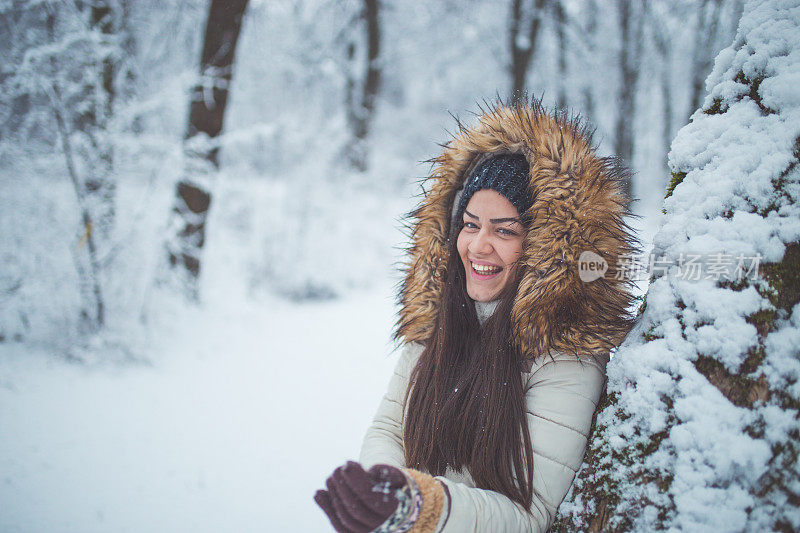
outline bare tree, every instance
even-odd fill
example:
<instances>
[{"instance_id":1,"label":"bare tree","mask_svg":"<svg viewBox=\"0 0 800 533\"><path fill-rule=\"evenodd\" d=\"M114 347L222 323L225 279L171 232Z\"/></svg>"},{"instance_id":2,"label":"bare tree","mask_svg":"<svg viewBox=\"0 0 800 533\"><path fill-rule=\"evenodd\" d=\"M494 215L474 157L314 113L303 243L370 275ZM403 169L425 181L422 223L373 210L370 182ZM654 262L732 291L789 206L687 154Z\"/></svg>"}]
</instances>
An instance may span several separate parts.
<instances>
[{"instance_id":1,"label":"bare tree","mask_svg":"<svg viewBox=\"0 0 800 533\"><path fill-rule=\"evenodd\" d=\"M719 36L720 17L723 0L702 0L697 3L696 26L696 39L691 62L691 74L692 78L690 102L690 113L702 106L704 95L704 80L713 65L714 57L717 51L712 49Z\"/></svg>"},{"instance_id":2,"label":"bare tree","mask_svg":"<svg viewBox=\"0 0 800 533\"><path fill-rule=\"evenodd\" d=\"M74 127L85 133L89 141L89 148L83 150L83 159L92 163L86 167L88 174L84 181L87 202L93 219L92 231L97 231L102 241L107 241L113 228L115 213L116 180L113 174L113 146L106 132L112 116L116 96L115 79L117 73L117 62L112 54L107 53L102 56L97 67L97 85L101 89L102 99L97 105L86 107L84 111L76 114ZM106 40L114 38L119 26L118 13L110 0L94 0L90 2L77 2L78 7L88 15L90 31L98 33Z\"/></svg>"},{"instance_id":3,"label":"bare tree","mask_svg":"<svg viewBox=\"0 0 800 533\"><path fill-rule=\"evenodd\" d=\"M557 45L557 84L556 106L560 109L565 109L568 103L566 90L567 84L567 55L569 44L566 37L566 22L565 9L562 0L555 0L552 4L553 15Z\"/></svg>"},{"instance_id":4,"label":"bare tree","mask_svg":"<svg viewBox=\"0 0 800 533\"><path fill-rule=\"evenodd\" d=\"M672 63L676 26L693 19L695 25L691 28L694 40L690 65L689 94L689 104L692 111L702 106L705 93L704 86L705 76L711 71L715 54L719 51L721 43L730 39L741 11L741 6L736 2L720 0L703 0L699 2L676 2L670 1L652 2L646 17L648 21L648 29L652 37L660 68L658 73L663 117L661 137L665 155L664 164L666 169L666 156L670 149L671 140L679 127L687 120L691 112L684 114L680 109L676 112L682 123L676 123L673 92L675 79Z\"/></svg>"},{"instance_id":5,"label":"bare tree","mask_svg":"<svg viewBox=\"0 0 800 533\"><path fill-rule=\"evenodd\" d=\"M222 131L229 90L231 84L235 52L248 0L211 0L205 32L200 65L200 79L191 91L188 128L185 137L185 163L184 174L177 184L172 210L173 220L167 242L168 261L174 277L187 296L193 298L197 297L197 284L201 263L201 254L205 239L206 221L211 202L210 179L219 167L219 147L215 140Z\"/></svg>"},{"instance_id":6,"label":"bare tree","mask_svg":"<svg viewBox=\"0 0 800 533\"><path fill-rule=\"evenodd\" d=\"M353 168L364 172L367 168L367 151L364 143L369 133L381 81L380 49L381 45L380 6L378 0L363 0L363 6L357 21L361 22L364 30L363 37L354 38L349 43L347 49L348 60L351 66L347 74L345 95L348 124L351 131L352 139L346 150L349 162ZM360 42L365 42L365 54L361 49Z\"/></svg>"},{"instance_id":7,"label":"bare tree","mask_svg":"<svg viewBox=\"0 0 800 533\"><path fill-rule=\"evenodd\" d=\"M643 34L645 15L648 8L647 0L639 2L629 2L629 0L617 0L617 11L621 41L620 45L619 58L620 75L618 97L618 106L615 133L615 153L628 165L632 165L634 148L633 137L633 131L635 119L635 102L643 45ZM628 198L632 198L633 189L632 183L628 178L624 188Z\"/></svg>"},{"instance_id":8,"label":"bare tree","mask_svg":"<svg viewBox=\"0 0 800 533\"><path fill-rule=\"evenodd\" d=\"M596 50L597 12L597 5L596 0L587 0L585 7L585 30L584 37L586 44L586 49L585 56L590 58L594 57ZM594 92L595 79L590 68L586 68L586 73L583 78L582 82L583 88L584 114L591 120L596 120L596 114Z\"/></svg>"},{"instance_id":9,"label":"bare tree","mask_svg":"<svg viewBox=\"0 0 800 533\"><path fill-rule=\"evenodd\" d=\"M509 43L511 54L510 72L512 79L511 101L516 101L524 95L526 88L526 79L533 55L536 49L538 37L544 13L548 0L513 0L511 14L509 34ZM528 5L527 10L523 4Z\"/></svg>"},{"instance_id":10,"label":"bare tree","mask_svg":"<svg viewBox=\"0 0 800 533\"><path fill-rule=\"evenodd\" d=\"M652 34L655 48L660 66L659 77L659 84L661 93L662 115L661 141L663 149L663 163L666 176L667 158L674 133L675 123L674 119L672 82L673 78L672 63L672 35L666 20L668 13L659 13L653 8L648 15L649 29ZM669 2L663 3L660 7L672 10L681 7Z\"/></svg>"},{"instance_id":11,"label":"bare tree","mask_svg":"<svg viewBox=\"0 0 800 533\"><path fill-rule=\"evenodd\" d=\"M113 170L113 143L110 129L117 99L117 76L124 68L125 59L119 45L131 37L125 35L124 16L119 4L112 0L95 0L68 3L34 2L15 2L3 7L1 13L12 15L2 31L15 38L1 46L9 63L3 70L3 91L13 103L4 109L9 120L3 126L3 134L12 137L19 132L26 140L29 132L52 131L56 134L33 135L35 141L56 146L64 156L67 173L75 192L81 225L76 246L71 246L81 295L80 326L83 331L96 331L104 325L106 304L102 288L102 266L111 248L110 238L115 216L116 179Z\"/></svg>"},{"instance_id":12,"label":"bare tree","mask_svg":"<svg viewBox=\"0 0 800 533\"><path fill-rule=\"evenodd\" d=\"M79 241L77 248L72 250L79 276L78 280L82 302L80 314L83 328L89 331L98 331L105 323L105 302L100 277L100 266L97 240L93 231L94 220L88 200L89 196L89 189L82 185L75 166L72 146L64 114L64 108L59 88L55 83L51 88L50 93L52 108L60 136L68 173L77 199L84 232Z\"/></svg>"}]
</instances>

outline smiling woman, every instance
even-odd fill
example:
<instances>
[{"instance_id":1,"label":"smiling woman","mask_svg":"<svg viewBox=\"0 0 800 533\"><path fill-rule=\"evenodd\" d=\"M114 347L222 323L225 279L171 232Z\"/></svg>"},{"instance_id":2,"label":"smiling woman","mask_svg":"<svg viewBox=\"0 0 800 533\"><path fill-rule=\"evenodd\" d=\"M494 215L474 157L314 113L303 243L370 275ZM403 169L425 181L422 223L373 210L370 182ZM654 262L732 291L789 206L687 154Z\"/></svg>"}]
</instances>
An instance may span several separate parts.
<instances>
[{"instance_id":1,"label":"smiling woman","mask_svg":"<svg viewBox=\"0 0 800 533\"><path fill-rule=\"evenodd\" d=\"M581 464L594 413L605 384L605 369L609 350L618 344L630 327L631 282L618 274L617 258L635 250L635 241L624 221L626 200L619 185L625 173L613 160L597 157L586 129L562 116L548 115L537 103L500 106L481 116L476 127L462 129L436 160L431 188L416 211L405 281L401 290L397 338L405 342L402 355L364 441L358 463L351 461L335 470L315 498L338 532L375 531L385 532L547 531ZM584 282L579 276L578 260L585 250L599 255L609 266L603 277Z\"/></svg>"},{"instance_id":2,"label":"smiling woman","mask_svg":"<svg viewBox=\"0 0 800 533\"><path fill-rule=\"evenodd\" d=\"M488 302L496 299L507 284L515 275L517 263L522 253L523 231L518 209L506 197L489 188L478 191L473 195L463 213L462 228L458 235L457 249L466 272L466 289L469 297L478 302Z\"/></svg>"}]
</instances>

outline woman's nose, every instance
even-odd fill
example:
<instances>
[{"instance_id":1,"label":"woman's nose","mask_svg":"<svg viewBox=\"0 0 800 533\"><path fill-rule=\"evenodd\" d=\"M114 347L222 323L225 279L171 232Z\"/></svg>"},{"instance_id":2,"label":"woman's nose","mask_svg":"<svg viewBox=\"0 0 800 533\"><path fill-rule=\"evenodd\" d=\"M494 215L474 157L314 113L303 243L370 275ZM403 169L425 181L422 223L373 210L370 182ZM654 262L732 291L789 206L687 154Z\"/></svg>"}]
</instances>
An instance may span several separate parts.
<instances>
[{"instance_id":1,"label":"woman's nose","mask_svg":"<svg viewBox=\"0 0 800 533\"><path fill-rule=\"evenodd\" d=\"M468 245L469 251L474 254L489 254L492 250L492 246L489 238L484 229L482 228L474 237Z\"/></svg>"}]
</instances>

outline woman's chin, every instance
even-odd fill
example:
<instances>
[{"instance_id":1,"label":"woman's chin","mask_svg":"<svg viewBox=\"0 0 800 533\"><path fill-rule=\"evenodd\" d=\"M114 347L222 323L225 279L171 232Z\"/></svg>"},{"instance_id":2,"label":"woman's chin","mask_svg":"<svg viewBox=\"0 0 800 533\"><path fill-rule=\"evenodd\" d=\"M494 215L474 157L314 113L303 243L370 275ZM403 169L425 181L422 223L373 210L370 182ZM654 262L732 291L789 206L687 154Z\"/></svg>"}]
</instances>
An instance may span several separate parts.
<instances>
[{"instance_id":1,"label":"woman's chin","mask_svg":"<svg viewBox=\"0 0 800 533\"><path fill-rule=\"evenodd\" d=\"M482 288L471 288L467 287L467 292L471 299L477 302L488 302L492 301L497 298L498 291L493 291Z\"/></svg>"}]
</instances>

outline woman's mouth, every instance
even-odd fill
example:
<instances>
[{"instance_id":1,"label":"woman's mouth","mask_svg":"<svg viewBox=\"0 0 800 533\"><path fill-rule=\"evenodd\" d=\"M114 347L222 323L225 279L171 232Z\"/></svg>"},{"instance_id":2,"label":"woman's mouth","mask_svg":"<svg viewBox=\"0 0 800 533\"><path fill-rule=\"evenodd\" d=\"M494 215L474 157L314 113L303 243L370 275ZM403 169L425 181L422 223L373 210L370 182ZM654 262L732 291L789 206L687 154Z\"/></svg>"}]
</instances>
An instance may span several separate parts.
<instances>
[{"instance_id":1,"label":"woman's mouth","mask_svg":"<svg viewBox=\"0 0 800 533\"><path fill-rule=\"evenodd\" d=\"M491 278L499 274L504 268L494 265L488 264L478 264L470 261L473 276L477 279L482 280L486 280Z\"/></svg>"}]
</instances>

